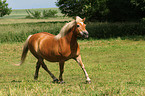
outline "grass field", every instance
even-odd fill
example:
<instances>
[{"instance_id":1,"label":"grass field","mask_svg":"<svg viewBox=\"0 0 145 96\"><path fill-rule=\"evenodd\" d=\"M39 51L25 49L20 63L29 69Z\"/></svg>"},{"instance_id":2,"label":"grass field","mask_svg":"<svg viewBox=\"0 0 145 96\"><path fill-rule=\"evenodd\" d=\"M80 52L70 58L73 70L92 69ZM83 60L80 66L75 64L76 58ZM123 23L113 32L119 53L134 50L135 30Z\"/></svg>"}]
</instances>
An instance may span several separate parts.
<instances>
[{"instance_id":1,"label":"grass field","mask_svg":"<svg viewBox=\"0 0 145 96\"><path fill-rule=\"evenodd\" d=\"M25 62L22 66L18 67L11 65L19 62L22 49L23 43L14 43L10 44L6 43L0 44L0 60L1 64L0 69L1 69L0 78L0 95L3 96L33 96L58 95L89 96L103 96L110 95L108 96L116 95L127 96L125 95L136 96L141 96L145 95L145 58L145 42L142 40L138 41L128 40L121 40L119 37L118 39L102 40L89 40L79 41L83 61L90 77L92 80L92 84L85 84L85 78L83 72L79 66L74 60L70 60L66 62L65 67L64 78L65 84L54 84L51 82L52 80L48 74L41 68L39 76L38 81L34 81L33 78L35 70L36 59L29 52ZM58 77L59 73L59 68L57 63L51 63L45 61L49 69Z\"/></svg>"}]
</instances>

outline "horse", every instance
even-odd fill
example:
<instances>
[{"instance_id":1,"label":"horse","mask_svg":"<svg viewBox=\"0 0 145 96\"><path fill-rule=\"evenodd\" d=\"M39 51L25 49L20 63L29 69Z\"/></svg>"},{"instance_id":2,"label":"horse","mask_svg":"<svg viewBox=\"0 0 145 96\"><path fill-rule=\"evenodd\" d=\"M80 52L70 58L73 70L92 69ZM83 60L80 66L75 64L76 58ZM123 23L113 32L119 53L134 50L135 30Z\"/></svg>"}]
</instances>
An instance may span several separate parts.
<instances>
[{"instance_id":1,"label":"horse","mask_svg":"<svg viewBox=\"0 0 145 96\"><path fill-rule=\"evenodd\" d=\"M88 83L91 83L91 79L90 79L88 74L82 61L80 53L80 48L78 43L77 42L77 37L88 38L89 33L88 32L85 27L86 26L84 23L85 19L86 18L82 19L78 16L76 16L76 18L70 22L65 24L60 31L58 35L55 35L45 32L36 33L36 34L28 36L27 40L26 40L24 45L23 50L21 57L21 62L18 64L14 64L17 66L19 66L23 64L25 60L28 50L30 50L30 51L34 56L38 60L36 64L36 69L35 73L34 78L36 81L38 78L38 74L40 66L46 71L47 71L53 80L53 82L65 83L64 82L62 76L62 75L64 71L64 62L70 59L74 59L81 67L85 75L87 84ZM44 59L51 62L59 62L59 67L60 71L59 78L58 80L50 71L47 67L44 62Z\"/></svg>"}]
</instances>

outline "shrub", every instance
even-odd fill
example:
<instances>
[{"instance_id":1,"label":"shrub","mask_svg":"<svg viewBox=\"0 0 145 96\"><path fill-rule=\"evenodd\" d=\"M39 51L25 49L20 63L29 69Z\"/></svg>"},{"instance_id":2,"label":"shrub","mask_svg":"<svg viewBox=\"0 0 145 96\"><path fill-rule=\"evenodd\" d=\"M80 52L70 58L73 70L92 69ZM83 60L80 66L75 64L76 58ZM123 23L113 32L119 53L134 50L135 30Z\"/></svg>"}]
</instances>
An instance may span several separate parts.
<instances>
[{"instance_id":1,"label":"shrub","mask_svg":"<svg viewBox=\"0 0 145 96\"><path fill-rule=\"evenodd\" d=\"M41 16L41 12L37 11L31 12L30 10L26 10L26 11L28 14L29 15L25 17L27 18L31 18L31 17L39 19Z\"/></svg>"},{"instance_id":2,"label":"shrub","mask_svg":"<svg viewBox=\"0 0 145 96\"><path fill-rule=\"evenodd\" d=\"M34 11L34 13L32 13L33 16L38 19L41 17L41 12L38 11Z\"/></svg>"},{"instance_id":3,"label":"shrub","mask_svg":"<svg viewBox=\"0 0 145 96\"><path fill-rule=\"evenodd\" d=\"M51 10L43 10L43 17L52 17L57 16L55 15L59 12L57 10L53 10L49 9Z\"/></svg>"},{"instance_id":4,"label":"shrub","mask_svg":"<svg viewBox=\"0 0 145 96\"><path fill-rule=\"evenodd\" d=\"M88 25L87 23L87 28L85 28L89 31L90 37L95 38L109 38L129 36L132 36L139 35L137 36L141 35L145 35L145 24L143 23L89 23Z\"/></svg>"},{"instance_id":5,"label":"shrub","mask_svg":"<svg viewBox=\"0 0 145 96\"><path fill-rule=\"evenodd\" d=\"M49 9L51 10L43 10L43 12L37 11L31 12L33 11L27 10L26 11L28 15L28 16L25 17L27 18L37 18L37 19L41 18L45 17L44 18L48 17L52 17L57 16L55 15L59 12L57 10L53 10ZM40 15L43 14L43 16Z\"/></svg>"}]
</instances>

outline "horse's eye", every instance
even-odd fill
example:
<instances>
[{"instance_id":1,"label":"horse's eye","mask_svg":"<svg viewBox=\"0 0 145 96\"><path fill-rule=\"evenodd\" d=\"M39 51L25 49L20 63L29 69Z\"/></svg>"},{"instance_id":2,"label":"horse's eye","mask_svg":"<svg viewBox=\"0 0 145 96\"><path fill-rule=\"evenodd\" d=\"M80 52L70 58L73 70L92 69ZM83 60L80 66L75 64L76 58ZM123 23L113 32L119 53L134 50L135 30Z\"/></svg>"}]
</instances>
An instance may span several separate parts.
<instances>
[{"instance_id":1,"label":"horse's eye","mask_svg":"<svg viewBox=\"0 0 145 96\"><path fill-rule=\"evenodd\" d=\"M78 24L77 27L80 27Z\"/></svg>"}]
</instances>

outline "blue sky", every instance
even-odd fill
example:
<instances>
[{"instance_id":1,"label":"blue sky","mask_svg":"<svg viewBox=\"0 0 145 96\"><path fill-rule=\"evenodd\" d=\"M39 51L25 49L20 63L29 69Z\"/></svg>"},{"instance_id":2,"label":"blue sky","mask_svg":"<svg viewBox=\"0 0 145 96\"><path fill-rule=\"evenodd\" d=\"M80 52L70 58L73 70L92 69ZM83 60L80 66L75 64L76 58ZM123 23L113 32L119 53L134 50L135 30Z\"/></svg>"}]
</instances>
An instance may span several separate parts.
<instances>
[{"instance_id":1,"label":"blue sky","mask_svg":"<svg viewBox=\"0 0 145 96\"><path fill-rule=\"evenodd\" d=\"M9 3L9 7L11 7L13 9L25 9L40 8L56 8L57 6L56 7L55 2L58 0L7 0L8 5Z\"/></svg>"}]
</instances>

